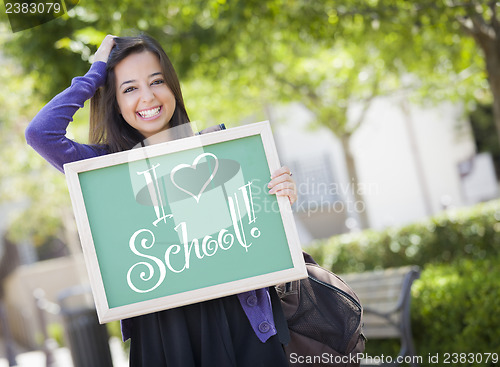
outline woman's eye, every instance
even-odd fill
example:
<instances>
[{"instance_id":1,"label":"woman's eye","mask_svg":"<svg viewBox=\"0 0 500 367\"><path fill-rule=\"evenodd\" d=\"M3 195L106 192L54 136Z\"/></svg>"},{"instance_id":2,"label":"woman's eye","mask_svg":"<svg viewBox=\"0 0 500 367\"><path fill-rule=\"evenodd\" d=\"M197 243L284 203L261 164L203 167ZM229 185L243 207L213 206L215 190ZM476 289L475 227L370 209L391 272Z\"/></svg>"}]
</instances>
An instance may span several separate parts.
<instances>
[{"instance_id":1,"label":"woman's eye","mask_svg":"<svg viewBox=\"0 0 500 367\"><path fill-rule=\"evenodd\" d=\"M124 90L124 93L128 93L134 90L136 88L132 87L128 87L128 88Z\"/></svg>"},{"instance_id":2,"label":"woman's eye","mask_svg":"<svg viewBox=\"0 0 500 367\"><path fill-rule=\"evenodd\" d=\"M162 84L164 83L164 80L162 79L158 79L160 80L156 80L151 84L155 85Z\"/></svg>"}]
</instances>

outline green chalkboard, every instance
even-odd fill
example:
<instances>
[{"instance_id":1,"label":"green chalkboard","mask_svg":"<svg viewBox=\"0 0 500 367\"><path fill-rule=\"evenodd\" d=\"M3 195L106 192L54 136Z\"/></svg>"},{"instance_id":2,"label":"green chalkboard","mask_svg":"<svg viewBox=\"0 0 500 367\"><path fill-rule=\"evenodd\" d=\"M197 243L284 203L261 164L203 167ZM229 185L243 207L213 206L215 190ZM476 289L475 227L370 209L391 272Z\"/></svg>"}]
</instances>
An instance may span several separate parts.
<instances>
[{"instance_id":1,"label":"green chalkboard","mask_svg":"<svg viewBox=\"0 0 500 367\"><path fill-rule=\"evenodd\" d=\"M267 185L272 171L280 167L269 124L264 122L203 135L195 136L64 165L93 292L100 321L104 322L242 292L304 277L306 273L288 200L268 193Z\"/></svg>"}]
</instances>

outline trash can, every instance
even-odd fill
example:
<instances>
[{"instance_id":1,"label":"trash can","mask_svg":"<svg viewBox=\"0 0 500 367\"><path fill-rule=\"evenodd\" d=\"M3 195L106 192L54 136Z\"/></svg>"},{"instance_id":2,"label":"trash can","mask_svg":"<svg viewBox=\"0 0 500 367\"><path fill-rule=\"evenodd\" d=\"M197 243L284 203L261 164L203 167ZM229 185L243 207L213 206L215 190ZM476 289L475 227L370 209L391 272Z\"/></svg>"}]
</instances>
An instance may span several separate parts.
<instances>
[{"instance_id":1,"label":"trash can","mask_svg":"<svg viewBox=\"0 0 500 367\"><path fill-rule=\"evenodd\" d=\"M73 361L74 367L113 367L109 343L109 337L106 326L99 323L95 309L80 301L75 302L75 299L82 299L84 295L90 293L90 289L82 286L67 288L59 294L58 298L64 325L66 342L70 350Z\"/></svg>"}]
</instances>

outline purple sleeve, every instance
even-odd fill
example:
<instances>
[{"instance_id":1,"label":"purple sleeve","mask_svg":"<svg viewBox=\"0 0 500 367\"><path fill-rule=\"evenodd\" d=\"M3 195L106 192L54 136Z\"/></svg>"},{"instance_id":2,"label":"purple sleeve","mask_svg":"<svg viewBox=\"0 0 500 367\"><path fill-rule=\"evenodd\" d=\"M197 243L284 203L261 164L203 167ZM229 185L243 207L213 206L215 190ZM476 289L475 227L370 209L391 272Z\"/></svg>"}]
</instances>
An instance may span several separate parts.
<instances>
[{"instance_id":1,"label":"purple sleeve","mask_svg":"<svg viewBox=\"0 0 500 367\"><path fill-rule=\"evenodd\" d=\"M72 80L71 86L56 96L42 108L28 126L25 132L26 141L31 146L44 158L50 163L58 169L63 172L63 165L66 163L97 156L106 153L105 149L101 147L77 143L66 137L66 130L69 123L73 120L73 116L79 108L82 108L86 100L90 99L98 88L105 83L106 75L106 63L102 62L95 62L91 67L89 71L83 77L77 77Z\"/></svg>"},{"instance_id":2,"label":"purple sleeve","mask_svg":"<svg viewBox=\"0 0 500 367\"><path fill-rule=\"evenodd\" d=\"M268 288L264 288L242 293L237 295L241 305L255 333L261 342L266 342L269 338L277 333L274 321L270 296Z\"/></svg>"}]
</instances>

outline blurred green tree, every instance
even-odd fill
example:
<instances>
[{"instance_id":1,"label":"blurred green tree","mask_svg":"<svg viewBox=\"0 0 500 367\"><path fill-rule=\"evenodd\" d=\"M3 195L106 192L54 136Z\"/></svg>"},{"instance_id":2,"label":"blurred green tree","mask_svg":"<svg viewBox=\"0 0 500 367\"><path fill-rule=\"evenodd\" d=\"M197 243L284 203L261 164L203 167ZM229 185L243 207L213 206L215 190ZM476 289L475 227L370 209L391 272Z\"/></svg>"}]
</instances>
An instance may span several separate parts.
<instances>
[{"instance_id":1,"label":"blurred green tree","mask_svg":"<svg viewBox=\"0 0 500 367\"><path fill-rule=\"evenodd\" d=\"M376 96L404 89L420 100L473 100L490 96L500 104L500 97L494 92L490 93L484 72L490 52L482 56L478 51L484 45L497 50L495 42L486 43L487 36L495 38L497 4L474 0L461 1L349 0L344 2L299 0L236 1L214 0L105 1L86 0L69 11L67 15L38 27L4 37L2 52L22 68L25 80L31 80L26 99L30 107L38 106L69 85L72 77L86 73L92 55L106 33L126 35L144 31L159 39L172 59L183 83L188 110L192 119L205 124L215 121L240 120L244 116L262 114L262 106L276 102L301 101L316 115L317 122L329 128L339 137L344 147L349 176L356 180L355 162L349 151L349 139L362 122L365 113ZM82 138L86 129L77 126L86 119L85 113L75 119L75 136ZM350 124L347 118L353 106L358 106L359 114ZM28 166L44 165L30 160ZM0 129L7 132L7 125L1 124ZM39 103L29 103L31 97ZM5 111L13 110L11 104Z\"/></svg>"},{"instance_id":2,"label":"blurred green tree","mask_svg":"<svg viewBox=\"0 0 500 367\"><path fill-rule=\"evenodd\" d=\"M412 1L399 0L350 1L351 5L337 7L337 16L341 19L353 13L362 16L365 27L372 26L371 33L367 29L365 41L371 43L384 55L389 55L385 59L387 69L401 76L412 77L406 80L405 87L417 88L419 101L461 100L469 110L474 109L476 102L493 103L494 121L500 138L500 22L498 14L500 3L489 0L448 0L444 1L424 0Z\"/></svg>"}]
</instances>

